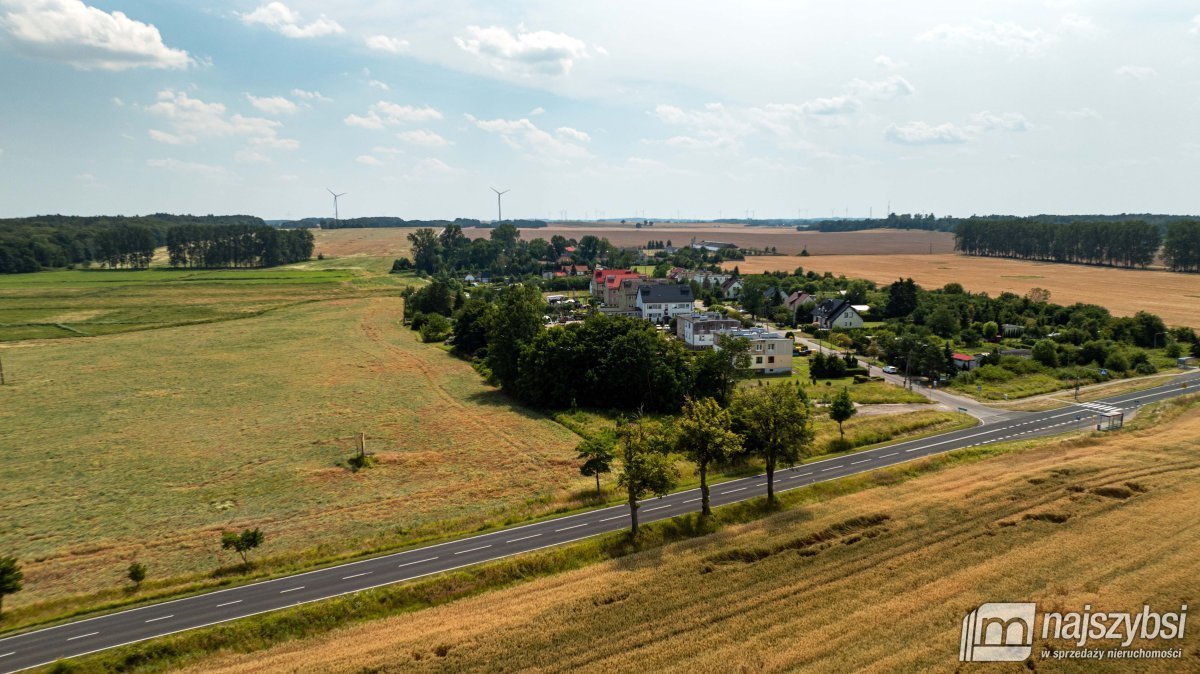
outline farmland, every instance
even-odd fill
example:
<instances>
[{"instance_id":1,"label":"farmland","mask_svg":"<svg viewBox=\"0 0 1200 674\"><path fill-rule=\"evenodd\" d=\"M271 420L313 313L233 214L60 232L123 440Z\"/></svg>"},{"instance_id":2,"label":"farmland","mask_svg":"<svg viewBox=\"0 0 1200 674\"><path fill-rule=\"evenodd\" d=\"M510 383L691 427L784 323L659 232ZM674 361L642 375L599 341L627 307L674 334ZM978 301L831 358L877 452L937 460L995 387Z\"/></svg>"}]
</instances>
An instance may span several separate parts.
<instances>
[{"instance_id":1,"label":"farmland","mask_svg":"<svg viewBox=\"0 0 1200 674\"><path fill-rule=\"evenodd\" d=\"M588 235L607 239L616 246L641 247L651 240L670 240L674 246L687 246L692 238L723 241L736 244L740 247L758 249L774 247L781 253L798 254L806 247L811 255L900 254L928 253L932 244L934 253L946 253L953 250L953 235L949 233L914 230L868 230L852 232L801 232L789 227L751 227L710 223L662 224L640 229L630 225L566 225L553 223L545 228L523 229L520 236L525 239L542 238L548 240L555 235L578 239ZM468 228L462 231L470 238L490 236L491 229ZM406 230L394 230L397 237L403 237ZM320 235L317 249L322 250Z\"/></svg>"},{"instance_id":2,"label":"farmland","mask_svg":"<svg viewBox=\"0 0 1200 674\"><path fill-rule=\"evenodd\" d=\"M1165 423L1109 436L1030 442L986 460L959 464L904 482L895 474L851 478L877 487L838 497L796 494L785 512L698 538L432 608L346 628L254 653L220 655L192 666L193 672L510 671L910 671L953 671L957 663L960 623L965 612L987 601L1037 601L1042 610L1082 611L1085 604L1109 611L1177 610L1200 590L1199 529L1194 524L1200 492L1200 411L1173 402L1157 413ZM1198 667L1200 638L1190 629L1183 641L1169 642L1183 660L1142 663L1145 671L1183 671ZM1126 662L1067 661L1054 671L1118 671ZM1164 647L1165 642L1134 642L1132 646ZM1035 638L1035 660L1043 644Z\"/></svg>"},{"instance_id":3,"label":"farmland","mask_svg":"<svg viewBox=\"0 0 1200 674\"><path fill-rule=\"evenodd\" d=\"M926 288L935 288L957 281L967 290L995 295L1005 291L1023 295L1032 288L1040 287L1051 291L1051 301L1063 305L1078 302L1103 305L1116 315L1131 315L1141 310L1160 315L1167 324L1200 328L1200 275L1156 271L1134 270L942 254L937 255L834 255L753 257L737 263L744 274L776 270L793 271L798 265L807 270L867 279L884 284L909 276Z\"/></svg>"},{"instance_id":4,"label":"farmland","mask_svg":"<svg viewBox=\"0 0 1200 674\"><path fill-rule=\"evenodd\" d=\"M11 621L52 601L75 609L87 603L76 594L117 591L126 566L135 559L150 567L148 587L160 592L234 562L217 544L221 529L261 526L268 538L259 556L265 569L456 532L510 517L524 519L573 501L574 489L587 486L573 459L576 436L547 418L512 407L470 367L401 327L400 280L325 269L338 263L327 259L299 269L211 272L52 272L0 278L0 323L64 324L62 338L14 340L0 346L9 385L0 388L0 423L5 461L0 469L0 549L23 560L26 589L4 602ZM346 467L358 432L363 432L379 464L357 474ZM60 336L7 327L2 338Z\"/></svg>"}]
</instances>

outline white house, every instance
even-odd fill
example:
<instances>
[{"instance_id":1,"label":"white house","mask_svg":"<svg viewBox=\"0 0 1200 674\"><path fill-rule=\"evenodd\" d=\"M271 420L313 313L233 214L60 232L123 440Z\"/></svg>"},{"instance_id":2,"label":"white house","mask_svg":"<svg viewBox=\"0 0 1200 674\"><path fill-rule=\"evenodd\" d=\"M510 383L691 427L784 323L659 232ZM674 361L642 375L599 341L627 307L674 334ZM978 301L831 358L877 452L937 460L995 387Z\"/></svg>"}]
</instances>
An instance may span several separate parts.
<instances>
[{"instance_id":1,"label":"white house","mask_svg":"<svg viewBox=\"0 0 1200 674\"><path fill-rule=\"evenodd\" d=\"M861 316L848 301L838 299L826 299L818 304L812 311L813 321L822 329L844 329L861 328L864 322Z\"/></svg>"},{"instance_id":2,"label":"white house","mask_svg":"<svg viewBox=\"0 0 1200 674\"><path fill-rule=\"evenodd\" d=\"M715 344L716 336L724 331L737 329L741 327L741 321L722 314L710 312L704 313L683 314L676 317L676 335L691 349L699 349L712 348Z\"/></svg>"},{"instance_id":3,"label":"white house","mask_svg":"<svg viewBox=\"0 0 1200 674\"><path fill-rule=\"evenodd\" d=\"M730 278L720 285L721 289L722 295L725 299L736 299L740 296L743 286L742 279L735 277L734 278Z\"/></svg>"},{"instance_id":4,"label":"white house","mask_svg":"<svg viewBox=\"0 0 1200 674\"><path fill-rule=\"evenodd\" d=\"M648 283L639 286L636 302L636 307L641 313L641 317L652 322L662 324L669 322L671 318L684 314L690 314L693 310L694 298L690 284L666 284Z\"/></svg>"}]
</instances>

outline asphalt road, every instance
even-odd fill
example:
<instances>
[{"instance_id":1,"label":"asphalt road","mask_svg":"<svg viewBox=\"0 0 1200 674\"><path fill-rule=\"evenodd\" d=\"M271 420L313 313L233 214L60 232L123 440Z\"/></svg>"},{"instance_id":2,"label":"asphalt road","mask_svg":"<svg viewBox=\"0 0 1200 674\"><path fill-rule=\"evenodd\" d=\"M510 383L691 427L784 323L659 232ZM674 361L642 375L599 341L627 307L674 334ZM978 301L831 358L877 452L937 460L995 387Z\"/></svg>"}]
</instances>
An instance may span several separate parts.
<instances>
[{"instance_id":1,"label":"asphalt road","mask_svg":"<svg viewBox=\"0 0 1200 674\"><path fill-rule=\"evenodd\" d=\"M397 583L624 529L629 525L628 507L624 505L595 510L398 553L87 619L0 639L0 672L5 674L131 643L390 584ZM1130 412L1137 406L1200 390L1200 373L1191 372L1158 387L1047 412L1021 413L967 429L804 464L775 473L776 491L786 491L961 448L1052 434L1095 426L1098 410L1106 406ZM642 524L698 511L700 496L697 488L643 501L639 511ZM716 484L711 489L712 504L718 506L764 496L766 482L764 474Z\"/></svg>"}]
</instances>

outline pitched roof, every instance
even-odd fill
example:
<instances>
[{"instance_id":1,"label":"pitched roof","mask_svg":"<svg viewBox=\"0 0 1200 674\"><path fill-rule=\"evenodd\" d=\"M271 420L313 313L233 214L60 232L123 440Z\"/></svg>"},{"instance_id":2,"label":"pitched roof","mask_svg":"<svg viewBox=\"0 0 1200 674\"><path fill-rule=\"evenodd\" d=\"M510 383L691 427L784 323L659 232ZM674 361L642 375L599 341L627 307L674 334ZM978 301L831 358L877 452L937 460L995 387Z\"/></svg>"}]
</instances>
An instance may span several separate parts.
<instances>
[{"instance_id":1,"label":"pitched roof","mask_svg":"<svg viewBox=\"0 0 1200 674\"><path fill-rule=\"evenodd\" d=\"M639 289L639 300L644 303L692 302L694 299L691 287L687 284L644 284Z\"/></svg>"},{"instance_id":2,"label":"pitched roof","mask_svg":"<svg viewBox=\"0 0 1200 674\"><path fill-rule=\"evenodd\" d=\"M973 355L958 353L952 353L952 359L958 361L963 361L968 362L973 361L976 359Z\"/></svg>"},{"instance_id":3,"label":"pitched roof","mask_svg":"<svg viewBox=\"0 0 1200 674\"><path fill-rule=\"evenodd\" d=\"M738 277L731 277L721 284L721 289L727 290L732 287L734 283L740 283L741 279Z\"/></svg>"},{"instance_id":4,"label":"pitched roof","mask_svg":"<svg viewBox=\"0 0 1200 674\"><path fill-rule=\"evenodd\" d=\"M830 321L834 321L843 313L848 310L852 310L851 304L847 301L843 299L826 299L817 304L812 313L813 317L819 318L823 318Z\"/></svg>"}]
</instances>

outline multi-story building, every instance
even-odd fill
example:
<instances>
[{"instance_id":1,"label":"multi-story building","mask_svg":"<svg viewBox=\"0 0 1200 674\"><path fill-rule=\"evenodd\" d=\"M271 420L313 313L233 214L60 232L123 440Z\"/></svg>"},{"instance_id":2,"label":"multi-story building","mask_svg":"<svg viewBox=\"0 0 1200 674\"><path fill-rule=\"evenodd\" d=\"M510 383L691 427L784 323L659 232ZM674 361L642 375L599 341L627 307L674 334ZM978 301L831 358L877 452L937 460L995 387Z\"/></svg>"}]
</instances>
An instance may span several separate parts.
<instances>
[{"instance_id":1,"label":"multi-story building","mask_svg":"<svg viewBox=\"0 0 1200 674\"><path fill-rule=\"evenodd\" d=\"M643 282L638 288L636 300L636 306L642 318L658 324L664 324L669 322L671 318L684 314L691 313L694 309L694 296L690 285L684 284L678 284Z\"/></svg>"},{"instance_id":2,"label":"multi-story building","mask_svg":"<svg viewBox=\"0 0 1200 674\"><path fill-rule=\"evenodd\" d=\"M691 349L699 349L712 348L715 344L716 336L724 331L740 329L741 325L739 320L717 313L687 313L676 316L676 335Z\"/></svg>"},{"instance_id":3,"label":"multi-story building","mask_svg":"<svg viewBox=\"0 0 1200 674\"><path fill-rule=\"evenodd\" d=\"M792 353L794 346L794 340L782 334L760 327L742 329L728 330L721 333L733 337L744 337L750 341L750 367L752 372L764 374L790 374L792 369Z\"/></svg>"}]
</instances>

